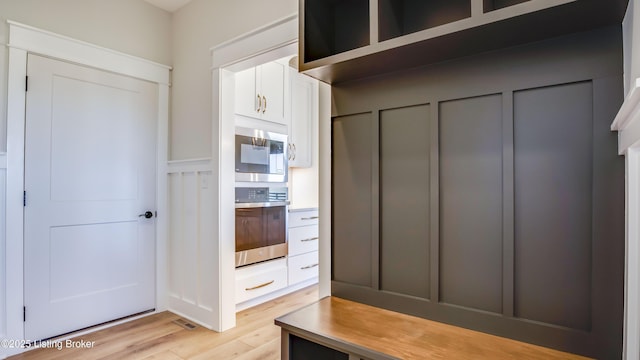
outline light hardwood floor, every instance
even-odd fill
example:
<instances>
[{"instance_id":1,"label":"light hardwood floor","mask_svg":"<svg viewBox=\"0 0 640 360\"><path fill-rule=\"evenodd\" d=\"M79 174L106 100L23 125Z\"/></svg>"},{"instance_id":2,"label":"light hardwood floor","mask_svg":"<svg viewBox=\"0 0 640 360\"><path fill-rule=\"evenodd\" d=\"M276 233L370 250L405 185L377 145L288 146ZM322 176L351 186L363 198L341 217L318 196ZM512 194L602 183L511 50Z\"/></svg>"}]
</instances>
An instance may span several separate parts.
<instances>
[{"instance_id":1,"label":"light hardwood floor","mask_svg":"<svg viewBox=\"0 0 640 360\"><path fill-rule=\"evenodd\" d=\"M280 328L274 324L274 319L310 304L318 300L318 286L312 286L258 306L248 309L237 314L237 327L223 333L218 333L199 327L189 331L173 322L181 317L169 312L156 314L79 337L75 340L93 341L96 345L90 349L37 349L9 358L9 360L64 360L71 359L94 360L112 359L159 360L205 359L212 360L280 360ZM488 335L442 324L438 324L444 329L435 336L430 336L429 347L424 354L436 354L431 358L444 359L487 359L496 360L519 359L578 359L582 357ZM340 324L352 314L357 316L371 318L375 310L370 312L349 311L338 315ZM497 349L482 350L483 347L502 346L508 342L508 351ZM477 347L478 342L488 343ZM495 338L487 342L486 338Z\"/></svg>"},{"instance_id":2,"label":"light hardwood floor","mask_svg":"<svg viewBox=\"0 0 640 360\"><path fill-rule=\"evenodd\" d=\"M33 360L55 360L78 359L88 360L107 359L174 360L189 359L234 360L280 360L280 328L273 324L275 318L318 300L318 286L313 286L241 312L237 314L237 327L220 334L198 326L195 330L188 330L174 323L180 317L169 312L160 313L93 333L81 336L74 340L96 341L92 349L64 349L36 349L7 359L14 360L24 359Z\"/></svg>"}]
</instances>

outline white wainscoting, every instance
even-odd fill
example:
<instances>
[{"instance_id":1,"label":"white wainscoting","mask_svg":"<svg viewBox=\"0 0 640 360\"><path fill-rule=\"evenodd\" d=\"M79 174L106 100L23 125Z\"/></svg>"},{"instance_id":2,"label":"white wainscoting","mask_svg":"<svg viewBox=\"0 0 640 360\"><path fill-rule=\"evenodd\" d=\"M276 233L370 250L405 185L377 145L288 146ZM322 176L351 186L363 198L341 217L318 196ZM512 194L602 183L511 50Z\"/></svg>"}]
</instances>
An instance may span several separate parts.
<instances>
[{"instance_id":1,"label":"white wainscoting","mask_svg":"<svg viewBox=\"0 0 640 360\"><path fill-rule=\"evenodd\" d=\"M208 328L212 328L214 324L207 320L212 318L212 314L218 312L218 295L212 285L219 271L214 267L216 262L211 260L218 252L215 241L214 222L215 215L214 190L217 183L214 178L211 159L195 159L197 160L169 161L167 170L169 222L168 261L168 298L169 310Z\"/></svg>"}]
</instances>

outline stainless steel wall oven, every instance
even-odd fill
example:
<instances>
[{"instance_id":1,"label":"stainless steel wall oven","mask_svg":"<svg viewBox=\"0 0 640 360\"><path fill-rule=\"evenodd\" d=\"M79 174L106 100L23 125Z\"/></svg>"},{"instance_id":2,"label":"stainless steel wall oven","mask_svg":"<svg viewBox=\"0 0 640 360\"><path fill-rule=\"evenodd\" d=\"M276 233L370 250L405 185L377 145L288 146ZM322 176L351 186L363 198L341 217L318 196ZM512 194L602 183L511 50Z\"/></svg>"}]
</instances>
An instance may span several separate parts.
<instances>
[{"instance_id":1,"label":"stainless steel wall oven","mask_svg":"<svg viewBox=\"0 0 640 360\"><path fill-rule=\"evenodd\" d=\"M287 220L288 192L287 188L251 187L238 187L234 190L236 195L235 214L235 231L236 267L247 265L276 258L287 256Z\"/></svg>"}]
</instances>

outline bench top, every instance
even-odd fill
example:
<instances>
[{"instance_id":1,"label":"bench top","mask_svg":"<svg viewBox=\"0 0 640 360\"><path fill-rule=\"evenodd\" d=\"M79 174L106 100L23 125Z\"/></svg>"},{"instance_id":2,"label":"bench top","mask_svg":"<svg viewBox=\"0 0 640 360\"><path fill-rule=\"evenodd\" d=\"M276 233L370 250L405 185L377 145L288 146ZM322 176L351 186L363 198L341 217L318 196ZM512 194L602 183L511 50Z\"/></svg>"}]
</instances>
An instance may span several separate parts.
<instances>
[{"instance_id":1,"label":"bench top","mask_svg":"<svg viewBox=\"0 0 640 360\"><path fill-rule=\"evenodd\" d=\"M460 359L481 358L494 359L536 359L545 360L562 359L569 360L586 358L576 355L534 345L441 323L330 296L276 319L274 323L291 333L339 350L346 351L373 359Z\"/></svg>"}]
</instances>

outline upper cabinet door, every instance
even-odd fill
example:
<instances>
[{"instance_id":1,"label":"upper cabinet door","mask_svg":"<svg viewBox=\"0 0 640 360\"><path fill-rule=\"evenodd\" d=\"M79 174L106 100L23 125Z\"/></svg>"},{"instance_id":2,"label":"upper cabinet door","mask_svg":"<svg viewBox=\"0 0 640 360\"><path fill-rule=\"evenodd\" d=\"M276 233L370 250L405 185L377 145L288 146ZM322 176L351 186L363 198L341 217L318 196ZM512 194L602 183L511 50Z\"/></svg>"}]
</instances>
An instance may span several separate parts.
<instances>
[{"instance_id":1,"label":"upper cabinet door","mask_svg":"<svg viewBox=\"0 0 640 360\"><path fill-rule=\"evenodd\" d=\"M318 81L306 75L299 74L296 70L290 69L291 109L291 119L289 127L289 140L290 144L289 159L289 167L312 167L313 141L313 121L317 121L318 109Z\"/></svg>"},{"instance_id":2,"label":"upper cabinet door","mask_svg":"<svg viewBox=\"0 0 640 360\"><path fill-rule=\"evenodd\" d=\"M259 117L259 104L256 85L257 85L256 68L250 68L235 74L235 112L238 114L251 117Z\"/></svg>"},{"instance_id":3,"label":"upper cabinet door","mask_svg":"<svg viewBox=\"0 0 640 360\"><path fill-rule=\"evenodd\" d=\"M285 77L286 65L278 62L271 62L262 65L257 68L257 72L260 88L259 92L263 102L261 116L265 120L287 125L285 115L285 108L284 104L285 98Z\"/></svg>"},{"instance_id":4,"label":"upper cabinet door","mask_svg":"<svg viewBox=\"0 0 640 360\"><path fill-rule=\"evenodd\" d=\"M271 62L239 72L235 74L235 113L241 115L286 125L287 121L285 111L285 101L286 65L278 62Z\"/></svg>"}]
</instances>

